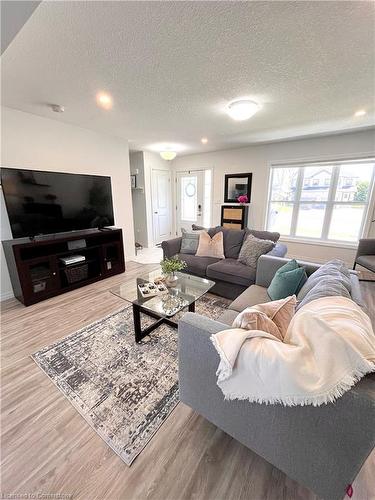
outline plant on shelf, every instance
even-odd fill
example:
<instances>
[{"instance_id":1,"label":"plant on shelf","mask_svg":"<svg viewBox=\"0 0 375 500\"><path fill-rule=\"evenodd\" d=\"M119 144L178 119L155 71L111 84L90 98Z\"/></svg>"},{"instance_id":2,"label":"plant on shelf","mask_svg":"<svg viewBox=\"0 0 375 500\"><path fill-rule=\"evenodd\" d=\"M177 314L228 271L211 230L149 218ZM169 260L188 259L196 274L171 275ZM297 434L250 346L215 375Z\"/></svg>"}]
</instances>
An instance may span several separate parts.
<instances>
[{"instance_id":1,"label":"plant on shelf","mask_svg":"<svg viewBox=\"0 0 375 500\"><path fill-rule=\"evenodd\" d=\"M163 275L166 277L166 281L170 283L177 281L177 277L175 273L182 270L187 267L187 263L176 257L169 258L163 259L160 263Z\"/></svg>"},{"instance_id":2,"label":"plant on shelf","mask_svg":"<svg viewBox=\"0 0 375 500\"><path fill-rule=\"evenodd\" d=\"M242 195L238 196L237 200L241 205L244 204L248 203L248 199L247 195Z\"/></svg>"}]
</instances>

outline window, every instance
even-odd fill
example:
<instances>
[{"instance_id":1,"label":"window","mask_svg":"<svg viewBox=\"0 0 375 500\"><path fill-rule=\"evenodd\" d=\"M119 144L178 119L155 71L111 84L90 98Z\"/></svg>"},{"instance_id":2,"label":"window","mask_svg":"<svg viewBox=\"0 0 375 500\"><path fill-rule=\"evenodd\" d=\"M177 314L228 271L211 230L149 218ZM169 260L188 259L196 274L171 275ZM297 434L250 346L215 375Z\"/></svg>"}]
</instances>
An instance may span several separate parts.
<instances>
[{"instance_id":1,"label":"window","mask_svg":"<svg viewBox=\"0 0 375 500\"><path fill-rule=\"evenodd\" d=\"M371 190L374 180L374 160L360 160L337 163L317 163L298 166L272 166L271 173L270 193L268 203L267 230L278 231L283 235L298 238L308 238L326 241L356 242L361 235L368 207Z\"/></svg>"}]
</instances>

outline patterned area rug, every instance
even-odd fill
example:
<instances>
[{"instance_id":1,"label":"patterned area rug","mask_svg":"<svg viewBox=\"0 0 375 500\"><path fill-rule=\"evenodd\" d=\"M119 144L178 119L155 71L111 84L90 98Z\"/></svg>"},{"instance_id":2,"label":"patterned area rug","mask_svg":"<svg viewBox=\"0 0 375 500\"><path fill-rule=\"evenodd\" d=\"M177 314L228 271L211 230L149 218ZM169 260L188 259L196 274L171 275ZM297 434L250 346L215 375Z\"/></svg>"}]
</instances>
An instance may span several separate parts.
<instances>
[{"instance_id":1,"label":"patterned area rug","mask_svg":"<svg viewBox=\"0 0 375 500\"><path fill-rule=\"evenodd\" d=\"M132 307L128 306L35 353L32 357L39 366L57 386L71 403L102 438L129 466L146 445L178 403L177 354L177 330L163 324L141 343L136 345L134 338ZM196 302L196 312L215 319L227 308L229 301L207 294ZM152 323L152 319L144 317L142 327Z\"/></svg>"}]
</instances>

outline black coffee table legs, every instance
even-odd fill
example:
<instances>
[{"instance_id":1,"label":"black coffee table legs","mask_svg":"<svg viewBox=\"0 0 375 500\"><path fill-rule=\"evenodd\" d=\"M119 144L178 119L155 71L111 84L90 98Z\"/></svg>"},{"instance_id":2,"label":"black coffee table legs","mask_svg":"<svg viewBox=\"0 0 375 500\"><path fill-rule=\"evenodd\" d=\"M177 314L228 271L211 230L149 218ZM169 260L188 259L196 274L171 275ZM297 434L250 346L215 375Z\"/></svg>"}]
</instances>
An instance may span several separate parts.
<instances>
[{"instance_id":1,"label":"black coffee table legs","mask_svg":"<svg viewBox=\"0 0 375 500\"><path fill-rule=\"evenodd\" d=\"M148 335L162 324L167 324L174 328L178 327L178 323L168 318L162 317L136 304L133 304L133 314L135 337L135 341L140 342L144 337ZM147 327L142 330L141 325L141 312L157 320L153 324ZM195 312L195 303L189 304L188 310L191 312Z\"/></svg>"}]
</instances>

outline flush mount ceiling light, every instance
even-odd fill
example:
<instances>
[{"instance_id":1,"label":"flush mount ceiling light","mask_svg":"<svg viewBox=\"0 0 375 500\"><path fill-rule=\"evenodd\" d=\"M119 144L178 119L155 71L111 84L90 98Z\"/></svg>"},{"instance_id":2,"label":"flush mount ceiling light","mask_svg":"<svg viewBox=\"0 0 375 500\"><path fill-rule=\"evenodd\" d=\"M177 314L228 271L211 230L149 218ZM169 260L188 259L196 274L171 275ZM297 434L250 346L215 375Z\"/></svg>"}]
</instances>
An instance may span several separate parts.
<instances>
[{"instance_id":1,"label":"flush mount ceiling light","mask_svg":"<svg viewBox=\"0 0 375 500\"><path fill-rule=\"evenodd\" d=\"M359 110L355 112L354 116L357 117L361 117L366 115L366 110L362 109L363 110Z\"/></svg>"},{"instance_id":2,"label":"flush mount ceiling light","mask_svg":"<svg viewBox=\"0 0 375 500\"><path fill-rule=\"evenodd\" d=\"M201 138L201 143L203 144L207 144L208 143L208 139L206 137L202 137L204 138Z\"/></svg>"},{"instance_id":3,"label":"flush mount ceiling light","mask_svg":"<svg viewBox=\"0 0 375 500\"><path fill-rule=\"evenodd\" d=\"M178 154L174 151L170 151L170 150L168 151L161 151L160 154L161 158L165 160L169 161L173 160L176 156Z\"/></svg>"},{"instance_id":4,"label":"flush mount ceiling light","mask_svg":"<svg viewBox=\"0 0 375 500\"><path fill-rule=\"evenodd\" d=\"M102 108L107 110L111 109L113 105L113 101L111 96L108 93L100 92L96 95L96 101L98 106L102 107Z\"/></svg>"},{"instance_id":5,"label":"flush mount ceiling light","mask_svg":"<svg viewBox=\"0 0 375 500\"><path fill-rule=\"evenodd\" d=\"M237 100L229 104L227 111L228 115L233 119L237 121L243 121L248 119L252 116L259 110L260 106L256 102L249 100Z\"/></svg>"}]
</instances>

